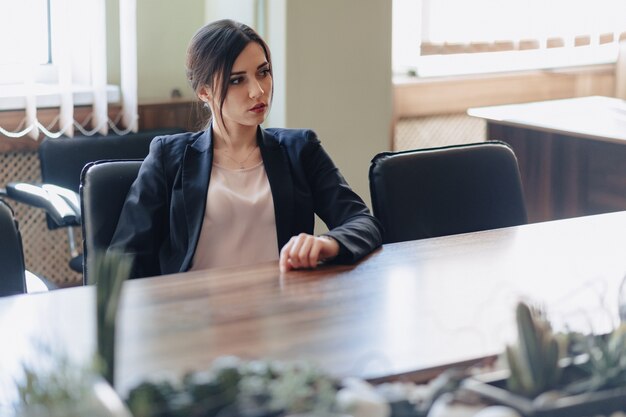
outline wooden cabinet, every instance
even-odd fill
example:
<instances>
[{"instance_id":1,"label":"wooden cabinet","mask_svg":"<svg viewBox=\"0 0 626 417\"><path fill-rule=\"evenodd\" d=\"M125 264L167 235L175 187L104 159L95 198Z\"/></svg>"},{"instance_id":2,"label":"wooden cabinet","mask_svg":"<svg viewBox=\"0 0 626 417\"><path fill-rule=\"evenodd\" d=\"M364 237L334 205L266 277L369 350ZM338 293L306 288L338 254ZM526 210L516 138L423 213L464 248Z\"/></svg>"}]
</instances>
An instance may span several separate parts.
<instances>
[{"instance_id":1,"label":"wooden cabinet","mask_svg":"<svg viewBox=\"0 0 626 417\"><path fill-rule=\"evenodd\" d=\"M581 216L622 210L626 210L626 103L622 100L606 97L587 97L581 98L472 109L468 111L470 115L487 119L487 139L503 141L511 145L517 156L524 188L529 221L534 222Z\"/></svg>"}]
</instances>

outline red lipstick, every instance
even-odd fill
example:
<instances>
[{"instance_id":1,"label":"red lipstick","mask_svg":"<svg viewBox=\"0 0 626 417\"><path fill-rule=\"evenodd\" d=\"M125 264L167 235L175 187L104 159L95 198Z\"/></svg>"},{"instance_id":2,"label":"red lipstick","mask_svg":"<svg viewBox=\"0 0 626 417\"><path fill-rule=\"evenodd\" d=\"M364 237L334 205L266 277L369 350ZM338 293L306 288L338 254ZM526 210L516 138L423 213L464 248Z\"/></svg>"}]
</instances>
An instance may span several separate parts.
<instances>
[{"instance_id":1,"label":"red lipstick","mask_svg":"<svg viewBox=\"0 0 626 417\"><path fill-rule=\"evenodd\" d=\"M249 110L256 113L260 113L264 112L267 106L267 105L263 103L259 103L257 104L251 108Z\"/></svg>"}]
</instances>

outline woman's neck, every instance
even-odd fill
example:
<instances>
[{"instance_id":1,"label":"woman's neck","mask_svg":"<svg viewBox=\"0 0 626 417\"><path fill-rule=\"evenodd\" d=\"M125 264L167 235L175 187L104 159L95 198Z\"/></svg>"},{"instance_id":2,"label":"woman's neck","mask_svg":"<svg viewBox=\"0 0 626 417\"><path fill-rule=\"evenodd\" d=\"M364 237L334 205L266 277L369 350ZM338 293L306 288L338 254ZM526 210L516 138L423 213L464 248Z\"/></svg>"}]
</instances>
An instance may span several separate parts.
<instances>
[{"instance_id":1,"label":"woman's neck","mask_svg":"<svg viewBox=\"0 0 626 417\"><path fill-rule=\"evenodd\" d=\"M213 147L217 149L224 148L235 152L255 147L257 144L256 136L257 130L257 126L245 126L241 125L235 126L229 126L227 131L221 123L217 123L214 121L211 126L213 133L214 143Z\"/></svg>"}]
</instances>

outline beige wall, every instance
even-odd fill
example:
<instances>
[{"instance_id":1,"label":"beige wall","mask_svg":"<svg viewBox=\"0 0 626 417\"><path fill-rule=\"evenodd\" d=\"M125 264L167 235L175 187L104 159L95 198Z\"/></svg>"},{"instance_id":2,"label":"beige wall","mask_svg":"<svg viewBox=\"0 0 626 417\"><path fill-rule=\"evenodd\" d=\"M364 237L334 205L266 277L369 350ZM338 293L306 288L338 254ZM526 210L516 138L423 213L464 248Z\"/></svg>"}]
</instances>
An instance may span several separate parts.
<instances>
[{"instance_id":1,"label":"beige wall","mask_svg":"<svg viewBox=\"0 0 626 417\"><path fill-rule=\"evenodd\" d=\"M287 0L286 6L285 123L287 127L306 127L314 129L350 184L360 195L369 201L368 167L373 155L388 148L390 142L392 106L391 65L391 2L387 0Z\"/></svg>"}]
</instances>

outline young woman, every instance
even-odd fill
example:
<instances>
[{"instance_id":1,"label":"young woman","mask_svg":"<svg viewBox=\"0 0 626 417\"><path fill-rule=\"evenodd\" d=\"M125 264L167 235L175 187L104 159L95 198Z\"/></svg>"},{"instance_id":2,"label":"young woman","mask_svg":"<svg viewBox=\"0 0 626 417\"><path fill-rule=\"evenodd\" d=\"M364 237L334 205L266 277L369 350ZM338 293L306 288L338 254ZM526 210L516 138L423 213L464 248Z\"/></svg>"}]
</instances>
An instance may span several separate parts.
<instances>
[{"instance_id":1,"label":"young woman","mask_svg":"<svg viewBox=\"0 0 626 417\"><path fill-rule=\"evenodd\" d=\"M127 197L110 249L133 254L135 261L134 278L227 266L237 266L278 259L281 271L299 268L314 268L321 262L353 263L381 245L381 228L361 199L352 191L320 144L313 131L294 129L262 129L260 125L269 113L273 91L272 65L269 48L255 31L246 25L228 20L221 20L202 27L192 38L187 54L187 74L192 88L210 110L212 116L204 131L157 137L152 141L149 152ZM328 225L329 232L321 236L313 236L315 213Z\"/></svg>"}]
</instances>

